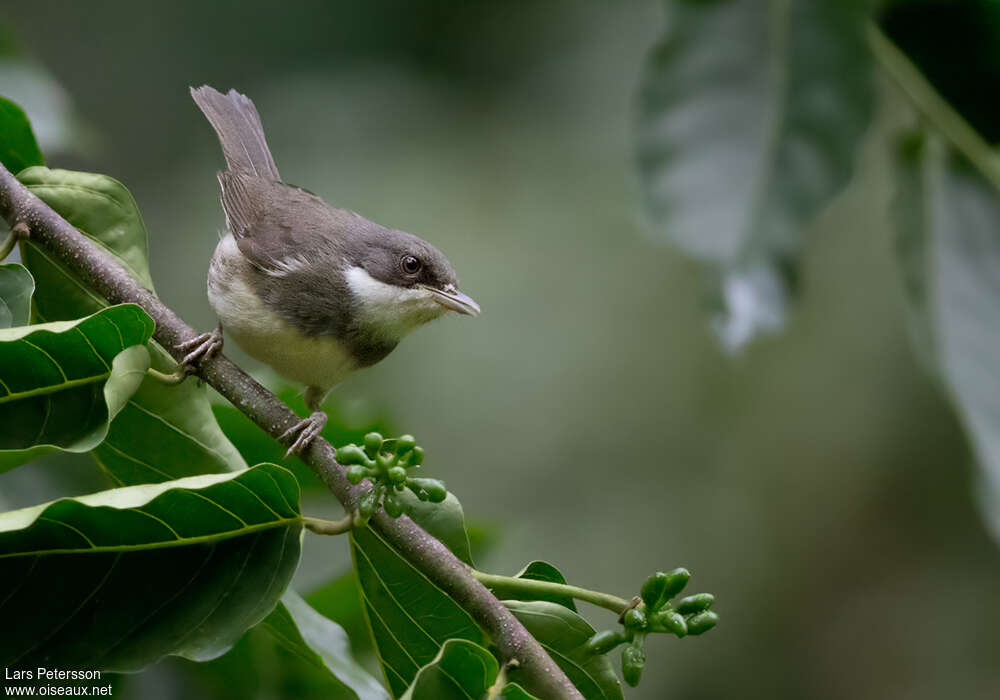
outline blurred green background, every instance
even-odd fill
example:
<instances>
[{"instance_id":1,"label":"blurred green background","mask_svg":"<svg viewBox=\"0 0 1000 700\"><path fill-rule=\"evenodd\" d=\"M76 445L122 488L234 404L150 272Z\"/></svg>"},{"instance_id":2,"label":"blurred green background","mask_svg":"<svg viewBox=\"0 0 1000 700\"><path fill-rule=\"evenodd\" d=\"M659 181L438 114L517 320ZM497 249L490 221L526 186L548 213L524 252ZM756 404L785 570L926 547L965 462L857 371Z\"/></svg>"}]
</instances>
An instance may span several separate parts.
<instances>
[{"instance_id":1,"label":"blurred green background","mask_svg":"<svg viewBox=\"0 0 1000 700\"><path fill-rule=\"evenodd\" d=\"M479 568L511 574L532 558L547 559L575 583L630 596L653 570L684 566L693 571L692 589L715 592L722 621L717 631L696 639L651 638L643 683L630 698L1000 698L999 556L975 509L971 456L955 415L917 365L907 337L888 221L888 155L870 144L854 180L812 227L800 297L784 333L759 340L735 358L721 353L705 319L700 275L691 261L645 234L632 153L636 90L643 59L662 31L663 11L657 0L618 2L266 2L4 2L2 29L37 68L0 73L0 92L22 103L35 122L50 165L108 173L128 185L147 219L154 280L163 300L198 329L215 325L204 291L208 262L223 224L214 174L223 162L215 138L186 93L190 84L239 89L255 99L282 176L376 221L424 236L444 250L485 312L476 320L449 318L417 332L381 364L346 381L334 394L348 412L388 415L394 425L419 437L434 475L444 478L474 521L496 523L500 532ZM44 501L71 469L82 493L99 477L89 461L65 458L5 475L0 485L2 505L16 507ZM214 697L224 690L174 659L122 684L122 698ZM346 547L309 537L297 586L307 591L345 568ZM268 682L269 669L219 665L262 698L299 694L295 687ZM871 144L893 119L894 98L885 86ZM605 613L585 611L599 629L612 622ZM73 127L59 130L59 114L71 111Z\"/></svg>"}]
</instances>

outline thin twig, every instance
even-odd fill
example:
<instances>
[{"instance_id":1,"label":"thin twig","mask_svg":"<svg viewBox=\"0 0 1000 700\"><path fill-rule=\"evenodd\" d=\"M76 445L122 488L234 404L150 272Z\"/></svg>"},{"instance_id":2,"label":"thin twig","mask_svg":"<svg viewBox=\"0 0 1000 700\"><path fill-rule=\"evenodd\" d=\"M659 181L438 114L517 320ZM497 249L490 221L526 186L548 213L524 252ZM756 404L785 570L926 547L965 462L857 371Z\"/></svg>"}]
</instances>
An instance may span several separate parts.
<instances>
[{"instance_id":1,"label":"thin twig","mask_svg":"<svg viewBox=\"0 0 1000 700\"><path fill-rule=\"evenodd\" d=\"M506 607L470 574L467 566L405 515L393 520L380 510L369 522L411 563L471 615L495 643L504 660L517 659L533 692L544 698L583 698L567 677ZM141 286L114 260L25 187L0 164L0 213L12 227L22 223L30 229L30 245L41 246L57 257L64 266L111 303L135 303L142 307L156 323L154 338L179 361L183 358L176 346L198 334L148 290ZM275 439L300 420L298 416L276 397L221 353L199 365L197 374ZM334 448L325 439L315 439L301 456L349 513L355 511L361 490L348 482L343 468L336 462Z\"/></svg>"},{"instance_id":2,"label":"thin twig","mask_svg":"<svg viewBox=\"0 0 1000 700\"><path fill-rule=\"evenodd\" d=\"M336 521L332 521L319 518L304 516L303 521L305 528L316 534L325 535L339 535L344 534L350 531L359 524L358 511L355 511Z\"/></svg>"},{"instance_id":3,"label":"thin twig","mask_svg":"<svg viewBox=\"0 0 1000 700\"><path fill-rule=\"evenodd\" d=\"M491 590L499 590L515 593L524 593L532 596L545 595L553 595L571 597L611 611L619 615L629 609L630 602L617 596L572 585L534 579L522 578L492 574L473 569L469 569L473 576Z\"/></svg>"}]
</instances>

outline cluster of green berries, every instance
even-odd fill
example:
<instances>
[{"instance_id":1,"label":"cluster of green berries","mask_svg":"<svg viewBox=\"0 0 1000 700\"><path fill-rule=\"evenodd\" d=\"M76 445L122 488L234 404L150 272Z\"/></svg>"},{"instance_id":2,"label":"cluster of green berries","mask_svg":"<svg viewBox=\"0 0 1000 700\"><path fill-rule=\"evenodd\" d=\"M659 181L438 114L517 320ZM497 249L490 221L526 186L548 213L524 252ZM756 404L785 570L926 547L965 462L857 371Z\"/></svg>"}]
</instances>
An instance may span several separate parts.
<instances>
[{"instance_id":1,"label":"cluster of green berries","mask_svg":"<svg viewBox=\"0 0 1000 700\"><path fill-rule=\"evenodd\" d=\"M632 687L638 685L645 662L644 640L647 634L654 633L672 633L679 637L702 634L715 626L719 619L717 614L709 610L714 601L714 595L704 593L688 596L671 604L671 599L682 591L691 576L687 569L679 568L669 572L658 572L649 578L642 587L640 597L634 599L633 604L621 617L623 630L608 630L595 634L588 642L588 649L595 654L607 653L623 643L627 643L622 652L622 673L625 680Z\"/></svg>"},{"instance_id":2,"label":"cluster of green berries","mask_svg":"<svg viewBox=\"0 0 1000 700\"><path fill-rule=\"evenodd\" d=\"M347 479L356 485L366 478L373 480L373 487L364 493L359 500L358 509L361 522L367 522L382 504L388 516L395 518L406 512L406 504L402 496L404 488L410 490L419 500L437 503L445 500L447 493L444 483L440 480L410 476L409 470L417 469L423 461L423 449L415 444L415 438L411 435L404 435L397 438L384 439L378 432L365 434L363 446L351 444L336 449L336 459L347 468Z\"/></svg>"}]
</instances>

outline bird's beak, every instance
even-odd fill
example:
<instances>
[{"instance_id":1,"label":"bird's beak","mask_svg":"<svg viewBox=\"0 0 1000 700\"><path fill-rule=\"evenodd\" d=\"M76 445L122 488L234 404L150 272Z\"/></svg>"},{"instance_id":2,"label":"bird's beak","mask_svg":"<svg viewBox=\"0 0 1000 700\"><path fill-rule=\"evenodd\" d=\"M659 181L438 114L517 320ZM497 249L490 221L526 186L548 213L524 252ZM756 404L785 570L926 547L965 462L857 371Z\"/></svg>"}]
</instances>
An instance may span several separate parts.
<instances>
[{"instance_id":1,"label":"bird's beak","mask_svg":"<svg viewBox=\"0 0 1000 700\"><path fill-rule=\"evenodd\" d=\"M458 290L453 285L448 285L442 289L438 289L427 285L420 285L425 289L432 294L436 302L445 308L465 315L478 316L481 310L479 305L470 297Z\"/></svg>"}]
</instances>

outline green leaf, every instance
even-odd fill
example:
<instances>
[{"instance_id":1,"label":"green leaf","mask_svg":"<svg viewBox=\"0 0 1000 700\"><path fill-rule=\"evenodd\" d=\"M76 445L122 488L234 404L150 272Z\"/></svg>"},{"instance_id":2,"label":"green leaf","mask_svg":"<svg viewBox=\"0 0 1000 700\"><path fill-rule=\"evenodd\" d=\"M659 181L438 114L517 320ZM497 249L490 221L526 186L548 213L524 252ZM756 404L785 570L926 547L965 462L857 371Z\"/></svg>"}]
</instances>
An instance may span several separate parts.
<instances>
[{"instance_id":1,"label":"green leaf","mask_svg":"<svg viewBox=\"0 0 1000 700\"><path fill-rule=\"evenodd\" d=\"M305 596L306 601L319 613L344 628L356 655L373 652L370 636L362 605L356 572L351 569L340 576L334 578Z\"/></svg>"},{"instance_id":2,"label":"green leaf","mask_svg":"<svg viewBox=\"0 0 1000 700\"><path fill-rule=\"evenodd\" d=\"M607 656L592 654L586 647L587 641L595 634L595 630L578 614L561 605L545 601L504 601L506 606L539 642L587 700L602 699L623 699L621 685ZM520 682L530 691L531 686L517 669L512 669L509 674L511 681Z\"/></svg>"},{"instance_id":3,"label":"green leaf","mask_svg":"<svg viewBox=\"0 0 1000 700\"><path fill-rule=\"evenodd\" d=\"M982 472L982 502L994 534L1000 539L1000 376L996 371L1000 351L1000 191L985 180L981 174L949 152L935 136L908 140L898 159L898 192L894 209L900 259L914 326L913 338L923 359L932 364L955 406L967 431Z\"/></svg>"},{"instance_id":4,"label":"green leaf","mask_svg":"<svg viewBox=\"0 0 1000 700\"><path fill-rule=\"evenodd\" d=\"M465 640L450 640L445 643L432 661L421 668L413 683L403 696L403 700L465 700L484 697L496 681L499 670L499 664L493 655L484 647ZM506 684L499 695L506 700L538 700L515 684Z\"/></svg>"},{"instance_id":5,"label":"green leaf","mask_svg":"<svg viewBox=\"0 0 1000 700\"><path fill-rule=\"evenodd\" d=\"M360 700L379 700L389 697L384 688L353 659L347 634L339 625L320 614L294 592L289 590L282 598L282 602L261 624L289 650L312 665L326 670L354 692Z\"/></svg>"},{"instance_id":6,"label":"green leaf","mask_svg":"<svg viewBox=\"0 0 1000 700\"><path fill-rule=\"evenodd\" d=\"M368 624L380 663L394 697L399 697L412 682L420 668L433 660L442 644L449 639L467 639L478 643L484 641L484 635L470 615L451 598L416 569L376 532L369 528L354 529L351 534L351 549Z\"/></svg>"},{"instance_id":7,"label":"green leaf","mask_svg":"<svg viewBox=\"0 0 1000 700\"><path fill-rule=\"evenodd\" d=\"M71 224L116 258L133 278L152 291L153 285L149 269L147 235L137 204L126 187L115 179L99 174L36 167L20 172L18 179ZM28 245L23 256L26 265L34 271L33 264L41 268L35 275L40 288L49 283L58 284L67 296L62 298L49 293L42 302L47 309L50 301L61 307L103 302L95 293L64 277L47 271L48 257L38 247ZM44 313L48 318L59 313Z\"/></svg>"},{"instance_id":8,"label":"green leaf","mask_svg":"<svg viewBox=\"0 0 1000 700\"><path fill-rule=\"evenodd\" d=\"M519 572L514 577L519 578L566 584L566 579L557 568L547 562L535 560L531 562ZM544 600L561 605L573 611L577 610L573 597L553 594L544 594L539 596L526 598L530 600ZM503 585L491 585L491 589L496 596L502 600L511 599L525 600L525 593L515 588L509 588Z\"/></svg>"},{"instance_id":9,"label":"green leaf","mask_svg":"<svg viewBox=\"0 0 1000 700\"><path fill-rule=\"evenodd\" d=\"M862 137L873 115L872 66L862 32L868 1L809 2L737 0L667 2L667 33L647 62L642 80L637 141L638 165L652 228L658 239L672 242L703 263L715 298L723 311L713 322L725 347L736 350L759 331L780 329L810 220L848 182Z\"/></svg>"},{"instance_id":10,"label":"green leaf","mask_svg":"<svg viewBox=\"0 0 1000 700\"><path fill-rule=\"evenodd\" d=\"M298 504L298 485L289 471L267 463L236 473L200 476L153 485L129 487L54 502L0 515L0 617L4 622L4 634L0 636L0 665L136 671L171 653L199 661L213 658L227 651L240 636L272 611L290 580L299 559L302 527Z\"/></svg>"},{"instance_id":11,"label":"green leaf","mask_svg":"<svg viewBox=\"0 0 1000 700\"><path fill-rule=\"evenodd\" d=\"M409 491L400 492L399 498L406 504L406 513L428 533L440 541L460 560L471 566L472 562L468 536L465 529L464 512L458 499L449 492L444 501L437 503L421 501ZM411 476L417 476L420 470L411 470Z\"/></svg>"},{"instance_id":12,"label":"green leaf","mask_svg":"<svg viewBox=\"0 0 1000 700\"><path fill-rule=\"evenodd\" d=\"M66 321L0 330L0 473L48 452L57 451L84 452L94 449L109 433L109 427L143 381L149 362L149 354L145 346L154 329L153 321L138 306L127 304L108 308L78 321Z\"/></svg>"},{"instance_id":13,"label":"green leaf","mask_svg":"<svg viewBox=\"0 0 1000 700\"><path fill-rule=\"evenodd\" d=\"M123 485L164 481L191 475L245 469L246 463L216 423L204 388L191 379L171 387L148 377L114 422L105 441L93 453L94 458L116 483ZM18 178L44 201L115 258L144 286L153 289L148 266L147 234L134 199L123 185L107 176L36 167L23 171ZM22 259L36 279L33 313L41 321L63 320L95 312L106 305L106 301L82 283L44 249L30 244L22 245ZM152 368L170 373L177 367L169 354L153 341L149 345Z\"/></svg>"},{"instance_id":14,"label":"green leaf","mask_svg":"<svg viewBox=\"0 0 1000 700\"><path fill-rule=\"evenodd\" d=\"M34 291L34 279L25 267L19 264L0 265L0 329L28 325L30 317L30 307L31 297Z\"/></svg>"},{"instance_id":15,"label":"green leaf","mask_svg":"<svg viewBox=\"0 0 1000 700\"><path fill-rule=\"evenodd\" d=\"M31 128L30 122L21 107L6 98L0 97L0 134L4 135L0 143L0 161L10 171L16 174L28 166L43 165L44 161Z\"/></svg>"}]
</instances>

